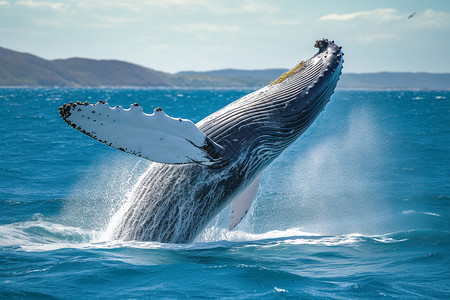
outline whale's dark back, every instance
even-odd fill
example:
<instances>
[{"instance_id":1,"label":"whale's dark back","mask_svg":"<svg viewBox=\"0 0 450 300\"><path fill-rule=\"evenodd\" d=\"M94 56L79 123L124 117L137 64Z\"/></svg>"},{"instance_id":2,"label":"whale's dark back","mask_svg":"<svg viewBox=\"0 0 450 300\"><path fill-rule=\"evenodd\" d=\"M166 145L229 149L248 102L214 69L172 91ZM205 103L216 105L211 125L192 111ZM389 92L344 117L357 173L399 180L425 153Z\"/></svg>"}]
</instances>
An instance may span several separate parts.
<instances>
[{"instance_id":1,"label":"whale's dark back","mask_svg":"<svg viewBox=\"0 0 450 300\"><path fill-rule=\"evenodd\" d=\"M271 162L309 127L326 105L335 89L342 67L342 51L334 43L323 40L319 42L319 53L300 65L278 83L267 86L236 101L200 121L197 125L206 135L225 149L226 163L220 168L215 169L197 165L168 165L154 163L142 178L135 190L128 208L123 217L123 221L115 231L117 239L147 240L165 242L191 242L195 237L213 217L241 191Z\"/></svg>"}]
</instances>

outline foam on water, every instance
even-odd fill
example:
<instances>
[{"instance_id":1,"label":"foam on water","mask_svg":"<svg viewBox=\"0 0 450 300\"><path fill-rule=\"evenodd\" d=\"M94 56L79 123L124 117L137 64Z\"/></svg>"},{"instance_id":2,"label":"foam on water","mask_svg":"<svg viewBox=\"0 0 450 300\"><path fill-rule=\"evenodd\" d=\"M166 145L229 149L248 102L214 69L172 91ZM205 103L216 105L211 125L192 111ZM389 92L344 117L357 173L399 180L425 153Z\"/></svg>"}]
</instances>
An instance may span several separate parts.
<instances>
[{"instance_id":1,"label":"foam on water","mask_svg":"<svg viewBox=\"0 0 450 300\"><path fill-rule=\"evenodd\" d=\"M433 216L438 217L442 217L441 215L436 213L430 212L419 212L412 210L405 210L407 211L402 211L402 214L408 215L409 214L421 214Z\"/></svg>"},{"instance_id":2,"label":"foam on water","mask_svg":"<svg viewBox=\"0 0 450 300\"><path fill-rule=\"evenodd\" d=\"M92 230L86 230L40 220L15 223L0 226L0 247L13 247L29 252L35 252L50 251L62 249L110 249L125 248L148 249L209 249L219 247L270 247L282 245L304 245L335 246L358 243L368 239L382 243L389 243L406 241L389 237L391 233L384 235L365 236L357 233L333 236L322 236L316 233L306 232L299 228L294 228L282 231L276 230L260 234L254 234L239 230L229 231L225 228L210 227L204 231L214 233L210 235L206 234L190 244L178 244L150 242L108 240L101 240L104 232Z\"/></svg>"},{"instance_id":3,"label":"foam on water","mask_svg":"<svg viewBox=\"0 0 450 300\"><path fill-rule=\"evenodd\" d=\"M77 245L84 245L90 242L96 233L95 231L84 230L76 227L72 227L40 220L41 221L31 221L9 224L0 226L0 247L16 247L26 251L46 251L64 248L71 248Z\"/></svg>"}]
</instances>

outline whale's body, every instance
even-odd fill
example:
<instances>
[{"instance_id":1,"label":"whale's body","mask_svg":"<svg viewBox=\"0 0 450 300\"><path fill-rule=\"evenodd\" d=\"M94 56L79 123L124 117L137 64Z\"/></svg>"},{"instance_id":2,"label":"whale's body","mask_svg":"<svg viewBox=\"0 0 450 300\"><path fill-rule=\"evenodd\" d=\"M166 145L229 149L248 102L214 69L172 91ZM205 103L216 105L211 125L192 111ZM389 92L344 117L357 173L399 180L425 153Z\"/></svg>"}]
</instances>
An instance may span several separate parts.
<instances>
[{"instance_id":1,"label":"whale's body","mask_svg":"<svg viewBox=\"0 0 450 300\"><path fill-rule=\"evenodd\" d=\"M112 230L114 238L126 240L141 240L183 243L192 241L211 219L232 201L239 202L235 207L237 211L229 228L234 228L244 216L256 191L261 173L273 160L308 128L328 103L340 76L343 61L341 49L332 42L325 39L317 42L319 52L307 61L302 63L273 83L242 98L217 111L195 125L207 137L209 145L204 144L209 154L210 164L188 156L191 163L181 164L153 163L140 180L127 207L124 207L120 223ZM82 132L84 127L78 128L72 125ZM124 150L134 154L134 150Z\"/></svg>"}]
</instances>

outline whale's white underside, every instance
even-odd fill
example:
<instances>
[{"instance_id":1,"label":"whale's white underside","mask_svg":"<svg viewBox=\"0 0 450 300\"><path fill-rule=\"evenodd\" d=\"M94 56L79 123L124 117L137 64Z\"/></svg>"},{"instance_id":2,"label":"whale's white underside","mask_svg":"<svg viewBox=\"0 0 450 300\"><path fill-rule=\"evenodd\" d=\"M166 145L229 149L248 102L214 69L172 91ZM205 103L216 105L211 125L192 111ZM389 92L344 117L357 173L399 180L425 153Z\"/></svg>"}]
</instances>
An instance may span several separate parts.
<instances>
[{"instance_id":1,"label":"whale's white underside","mask_svg":"<svg viewBox=\"0 0 450 300\"><path fill-rule=\"evenodd\" d=\"M156 162L174 164L179 164L197 162L207 166L215 162L201 147L205 144L206 137L191 120L170 117L161 109L156 109L152 115L144 113L142 107L137 105L132 105L128 110L120 106L111 107L106 103L99 102L93 105L76 105L66 119L74 124L87 134L99 141L112 147Z\"/></svg>"}]
</instances>

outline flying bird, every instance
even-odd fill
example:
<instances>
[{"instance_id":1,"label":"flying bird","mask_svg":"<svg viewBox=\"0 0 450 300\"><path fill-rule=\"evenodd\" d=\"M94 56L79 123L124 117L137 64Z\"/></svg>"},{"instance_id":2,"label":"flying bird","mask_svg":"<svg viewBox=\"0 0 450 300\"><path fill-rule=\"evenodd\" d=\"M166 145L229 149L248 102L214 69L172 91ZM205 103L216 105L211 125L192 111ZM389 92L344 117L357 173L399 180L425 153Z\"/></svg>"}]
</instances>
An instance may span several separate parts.
<instances>
[{"instance_id":1,"label":"flying bird","mask_svg":"<svg viewBox=\"0 0 450 300\"><path fill-rule=\"evenodd\" d=\"M408 16L408 19L410 19L414 17L416 13L416 12L413 13Z\"/></svg>"}]
</instances>

